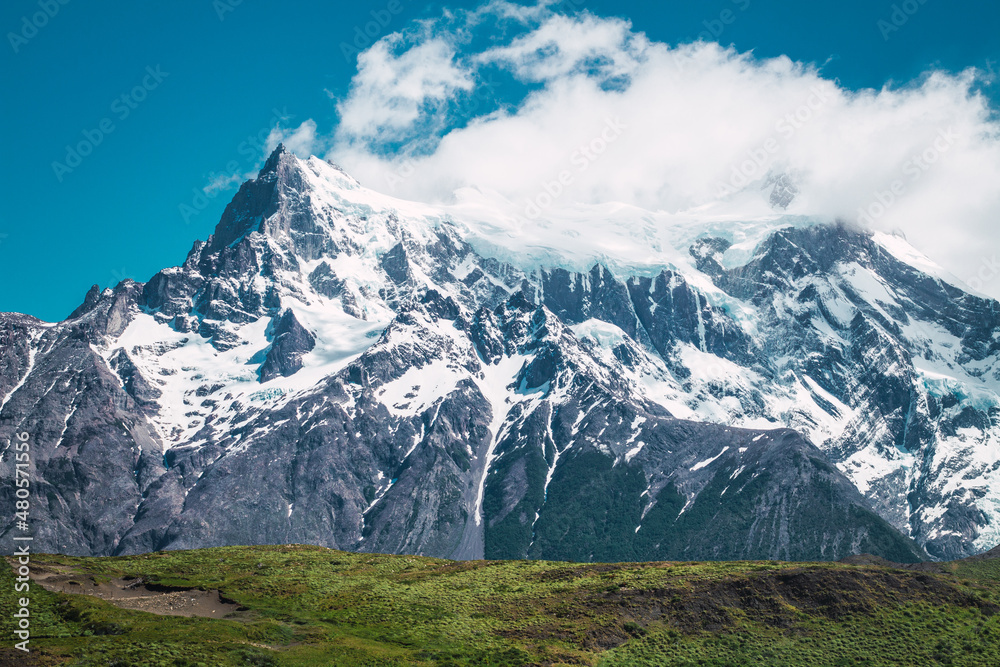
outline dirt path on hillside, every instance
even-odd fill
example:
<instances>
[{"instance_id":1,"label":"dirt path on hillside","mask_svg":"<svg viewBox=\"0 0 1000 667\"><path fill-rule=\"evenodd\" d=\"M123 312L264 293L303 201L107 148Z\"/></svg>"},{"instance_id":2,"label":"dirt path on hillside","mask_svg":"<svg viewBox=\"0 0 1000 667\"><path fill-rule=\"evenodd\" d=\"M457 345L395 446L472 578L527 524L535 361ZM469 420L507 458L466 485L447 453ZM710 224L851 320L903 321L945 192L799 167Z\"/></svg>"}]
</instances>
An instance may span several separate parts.
<instances>
[{"instance_id":1,"label":"dirt path on hillside","mask_svg":"<svg viewBox=\"0 0 1000 667\"><path fill-rule=\"evenodd\" d=\"M223 618L239 618L245 609L221 596L218 590L181 589L150 585L143 579L110 579L106 577L80 572L66 566L50 565L33 565L30 576L34 582L49 591L73 594L82 594L97 597L123 609L144 611L161 615L190 617Z\"/></svg>"}]
</instances>

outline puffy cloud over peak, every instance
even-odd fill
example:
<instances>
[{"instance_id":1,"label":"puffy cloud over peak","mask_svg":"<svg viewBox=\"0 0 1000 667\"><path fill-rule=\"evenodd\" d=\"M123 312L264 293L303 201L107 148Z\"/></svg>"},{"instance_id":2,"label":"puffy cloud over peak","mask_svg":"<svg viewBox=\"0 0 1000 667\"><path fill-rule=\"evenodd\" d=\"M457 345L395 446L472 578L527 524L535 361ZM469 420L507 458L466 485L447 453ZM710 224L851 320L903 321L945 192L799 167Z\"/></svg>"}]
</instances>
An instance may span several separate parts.
<instances>
[{"instance_id":1,"label":"puffy cloud over peak","mask_svg":"<svg viewBox=\"0 0 1000 667\"><path fill-rule=\"evenodd\" d=\"M520 6L497 0L473 12L450 15L383 38L359 57L358 72L347 96L336 103L341 118L331 137L311 141L331 147L327 155L371 188L401 197L425 201L450 201L457 189L471 187L499 194L531 221L556 216L560 208L614 202L662 212L752 217L778 212L830 220L841 219L889 230L902 229L913 243L962 278L971 279L1000 216L1000 127L988 101L976 91L981 71L929 72L915 82L854 91L824 77L820 68L783 57L766 59L708 42L675 45L653 42L622 19L554 12L546 5ZM461 101L482 91L493 72L507 76L506 103L467 114ZM308 139L309 127L295 132ZM506 29L489 32L500 21Z\"/></svg>"}]
</instances>

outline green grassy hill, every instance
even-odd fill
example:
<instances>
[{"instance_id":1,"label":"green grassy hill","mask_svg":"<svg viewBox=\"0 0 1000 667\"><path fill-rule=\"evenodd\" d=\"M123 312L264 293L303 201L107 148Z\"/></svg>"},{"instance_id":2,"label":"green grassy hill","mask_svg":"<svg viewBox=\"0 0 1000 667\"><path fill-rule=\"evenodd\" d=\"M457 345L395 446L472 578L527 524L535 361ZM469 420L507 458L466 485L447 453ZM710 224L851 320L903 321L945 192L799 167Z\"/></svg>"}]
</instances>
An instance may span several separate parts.
<instances>
[{"instance_id":1,"label":"green grassy hill","mask_svg":"<svg viewBox=\"0 0 1000 667\"><path fill-rule=\"evenodd\" d=\"M798 667L813 665L1000 665L1000 560L976 560L903 568L873 560L860 564L745 562L578 564L532 561L455 562L426 558L348 553L307 546L221 548L117 558L33 557L33 568L61 572L85 589L124 580L166 594L173 588L215 590L237 610L228 618L166 616L124 609L96 597L44 591L34 584L30 593L34 652L27 657L13 649L14 576L9 568L0 568L0 665L186 666L195 665L379 666L426 665L456 666L587 665L610 667L673 665L760 665Z\"/></svg>"}]
</instances>

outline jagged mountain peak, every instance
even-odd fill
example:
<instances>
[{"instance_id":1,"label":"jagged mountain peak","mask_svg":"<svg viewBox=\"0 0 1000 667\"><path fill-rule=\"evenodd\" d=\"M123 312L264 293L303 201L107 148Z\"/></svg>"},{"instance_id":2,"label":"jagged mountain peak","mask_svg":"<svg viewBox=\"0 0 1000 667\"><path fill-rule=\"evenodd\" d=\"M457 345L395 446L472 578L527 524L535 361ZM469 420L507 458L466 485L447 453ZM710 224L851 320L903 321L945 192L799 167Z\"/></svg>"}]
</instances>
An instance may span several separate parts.
<instances>
[{"instance_id":1,"label":"jagged mountain peak","mask_svg":"<svg viewBox=\"0 0 1000 667\"><path fill-rule=\"evenodd\" d=\"M195 244L183 265L161 270L149 282L90 292L71 320L45 328L4 316L2 332L16 354L0 368L0 430L35 426L55 481L64 465L100 469L88 436L113 444L115 489L134 501L106 532L78 534L75 516L92 514L87 488L71 487L64 498L54 482L50 541L56 549L104 553L254 541L313 542L354 549L400 551L459 557L529 556L591 559L642 557L840 557L859 546L908 559L918 552L884 521L941 557L969 554L1000 535L997 420L1000 409L1000 323L995 302L968 296L898 237L777 216L743 223L672 220L618 205L578 211L575 229L546 219L529 226L469 205L431 206L379 195L321 158L300 159L280 145L231 201L211 238ZM824 487L836 492L822 501L822 520L803 521ZM557 538L567 527L587 537L577 544ZM741 545L718 545L737 534Z\"/></svg>"},{"instance_id":2,"label":"jagged mountain peak","mask_svg":"<svg viewBox=\"0 0 1000 667\"><path fill-rule=\"evenodd\" d=\"M258 173L258 178L262 178L267 174L275 173L282 158L287 159L294 156L287 150L283 143L279 143L273 150Z\"/></svg>"}]
</instances>

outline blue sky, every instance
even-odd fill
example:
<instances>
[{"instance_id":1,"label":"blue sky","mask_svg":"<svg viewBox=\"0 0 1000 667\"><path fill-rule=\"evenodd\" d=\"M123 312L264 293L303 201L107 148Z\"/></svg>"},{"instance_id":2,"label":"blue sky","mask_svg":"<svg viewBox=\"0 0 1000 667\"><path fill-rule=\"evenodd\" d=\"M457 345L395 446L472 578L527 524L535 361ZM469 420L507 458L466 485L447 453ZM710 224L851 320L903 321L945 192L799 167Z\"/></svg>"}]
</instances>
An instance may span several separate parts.
<instances>
[{"instance_id":1,"label":"blue sky","mask_svg":"<svg viewBox=\"0 0 1000 667\"><path fill-rule=\"evenodd\" d=\"M126 277L144 281L160 268L180 264L195 239L208 237L237 185L204 192L216 176L251 171L265 158L263 141L276 125L292 129L311 119L322 134L335 135L340 118L337 103L347 97L358 67L343 51L367 25L377 38L413 28L415 19L439 19L444 9L472 9L477 3L426 3L404 0L353 3L210 0L180 3L15 1L0 7L0 84L4 93L0 119L10 132L0 170L4 204L0 216L1 311L22 311L50 321L61 319L80 303L89 285L111 286ZM762 60L779 56L817 65L823 77L848 90L906 84L932 68L954 73L975 66L983 75L974 85L997 107L1000 89L989 74L1000 71L1000 9L996 2L927 0L904 3L862 1L802 3L755 0L724 0L697 3L582 0L564 0L558 11L628 19L632 31L672 45L710 37ZM518 104L533 84L509 76L488 94L487 106ZM77 163L66 148L83 140L97 145ZM446 122L463 123L461 107Z\"/></svg>"}]
</instances>

